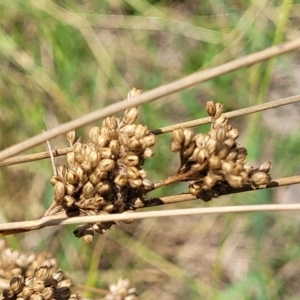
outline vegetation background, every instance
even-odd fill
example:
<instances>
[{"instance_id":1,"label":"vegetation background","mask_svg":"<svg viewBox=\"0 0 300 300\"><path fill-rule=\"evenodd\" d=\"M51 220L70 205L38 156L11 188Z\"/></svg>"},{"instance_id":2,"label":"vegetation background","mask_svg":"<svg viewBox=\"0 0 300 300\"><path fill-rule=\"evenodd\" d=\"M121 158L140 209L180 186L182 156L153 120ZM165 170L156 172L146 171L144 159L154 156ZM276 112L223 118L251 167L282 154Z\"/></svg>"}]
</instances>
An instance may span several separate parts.
<instances>
[{"instance_id":1,"label":"vegetation background","mask_svg":"<svg viewBox=\"0 0 300 300\"><path fill-rule=\"evenodd\" d=\"M0 6L0 148L4 149L48 129L125 98L132 86L147 90L180 78L200 69L218 65L236 58L300 36L300 1L236 0L199 0L175 1L167 0L55 1L1 0ZM175 217L137 221L131 225L115 226L104 235L96 236L92 244L87 245L72 235L73 226L48 228L34 232L6 237L11 246L27 253L46 250L58 258L60 267L72 277L75 282L94 287L105 288L120 277L129 278L137 289L140 299L252 299L300 299L300 218L298 214L284 212ZM220 77L205 83L140 107L140 121L152 129L205 116L205 103L209 100L224 103L225 112L293 95L300 93L300 56L298 51ZM295 104L258 114L230 120L242 132L239 141L249 150L248 161L257 167L267 159L273 162L272 177L277 178L299 174L300 106ZM53 190L49 182L52 172L50 160L0 168L0 185L1 195L0 222L31 220L39 217L52 202ZM290 203L299 201L299 187L291 186L264 191L249 192L216 199L208 204L198 201L158 208L214 206L273 203ZM169 151L170 135L158 136L155 157L147 161L148 177L155 182L170 175L176 168L179 161L177 156ZM162 189L154 195L168 195L187 191L186 184ZM67 147L66 137L60 137L51 141L52 148ZM77 131L86 141L90 125ZM26 153L33 153L47 150L44 144ZM82 293L84 297L99 298L96 294ZM65 157L56 160L57 165L65 163ZM205 132L208 127L202 126L195 131Z\"/></svg>"}]
</instances>

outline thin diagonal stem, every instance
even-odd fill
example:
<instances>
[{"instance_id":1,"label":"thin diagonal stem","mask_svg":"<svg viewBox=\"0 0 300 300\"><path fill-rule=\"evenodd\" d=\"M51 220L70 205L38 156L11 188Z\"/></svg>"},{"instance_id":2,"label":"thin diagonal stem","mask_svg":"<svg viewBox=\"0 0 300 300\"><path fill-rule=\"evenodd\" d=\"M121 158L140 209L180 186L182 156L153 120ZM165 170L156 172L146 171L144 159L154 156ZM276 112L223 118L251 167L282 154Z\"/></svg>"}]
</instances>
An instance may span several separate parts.
<instances>
[{"instance_id":1,"label":"thin diagonal stem","mask_svg":"<svg viewBox=\"0 0 300 300\"><path fill-rule=\"evenodd\" d=\"M108 106L104 108L90 113L82 117L48 130L45 134L40 134L26 140L8 148L0 152L0 161L36 146L59 135L79 127L82 127L99 119L115 114L128 108L140 105L160 98L187 88L211 79L260 62L294 50L300 48L300 38L293 41L271 47L261 51L242 57L219 66L200 71L170 83L148 91L126 101L121 101Z\"/></svg>"}]
</instances>

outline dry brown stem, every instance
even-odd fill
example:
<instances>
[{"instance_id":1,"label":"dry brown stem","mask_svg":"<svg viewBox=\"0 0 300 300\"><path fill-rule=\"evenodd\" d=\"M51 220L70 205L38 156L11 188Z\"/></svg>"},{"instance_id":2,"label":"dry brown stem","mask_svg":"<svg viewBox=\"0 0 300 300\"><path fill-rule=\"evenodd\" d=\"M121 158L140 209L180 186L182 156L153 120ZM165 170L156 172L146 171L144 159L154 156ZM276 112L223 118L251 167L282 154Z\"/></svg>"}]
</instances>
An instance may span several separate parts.
<instances>
[{"instance_id":1,"label":"dry brown stem","mask_svg":"<svg viewBox=\"0 0 300 300\"><path fill-rule=\"evenodd\" d=\"M140 105L147 102L152 101L173 93L227 73L246 67L277 56L294 50L300 47L300 38L293 41L271 47L266 49L226 63L222 65L197 72L168 84L163 85L157 88L153 89L126 101L121 101L108 106L104 108L90 113L82 117L61 125L46 132L35 136L8 148L0 152L0 160L3 160L14 155L43 143L59 135L66 133L71 130L82 127L99 119L115 114L128 108Z\"/></svg>"}]
</instances>

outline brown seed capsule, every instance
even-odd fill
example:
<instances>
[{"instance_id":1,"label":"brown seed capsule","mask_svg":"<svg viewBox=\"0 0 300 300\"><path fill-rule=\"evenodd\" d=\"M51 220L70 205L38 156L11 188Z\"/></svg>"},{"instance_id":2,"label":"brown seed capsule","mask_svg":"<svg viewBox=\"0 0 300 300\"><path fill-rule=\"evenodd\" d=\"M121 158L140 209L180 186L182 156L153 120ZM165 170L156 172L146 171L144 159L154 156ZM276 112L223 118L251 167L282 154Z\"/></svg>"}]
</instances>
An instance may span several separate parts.
<instances>
[{"instance_id":1,"label":"brown seed capsule","mask_svg":"<svg viewBox=\"0 0 300 300\"><path fill-rule=\"evenodd\" d=\"M67 173L66 176L66 181L71 184L77 184L79 180L79 179L75 171L75 170L69 168Z\"/></svg>"},{"instance_id":2,"label":"brown seed capsule","mask_svg":"<svg viewBox=\"0 0 300 300\"><path fill-rule=\"evenodd\" d=\"M149 191L152 190L154 185L153 184L150 180L146 179L143 179L142 183L145 190Z\"/></svg>"},{"instance_id":3,"label":"brown seed capsule","mask_svg":"<svg viewBox=\"0 0 300 300\"><path fill-rule=\"evenodd\" d=\"M10 282L10 289L15 293L13 294L17 294L21 292L24 286L24 280L23 276L19 275L14 277L13 277Z\"/></svg>"},{"instance_id":4,"label":"brown seed capsule","mask_svg":"<svg viewBox=\"0 0 300 300\"><path fill-rule=\"evenodd\" d=\"M232 128L231 130L227 132L227 136L233 139L233 140L237 139L239 135L239 131L235 128Z\"/></svg>"},{"instance_id":5,"label":"brown seed capsule","mask_svg":"<svg viewBox=\"0 0 300 300\"><path fill-rule=\"evenodd\" d=\"M127 168L126 172L129 178L130 179L135 180L133 179L138 179L140 177L139 170L135 167L127 167Z\"/></svg>"},{"instance_id":6,"label":"brown seed capsule","mask_svg":"<svg viewBox=\"0 0 300 300\"><path fill-rule=\"evenodd\" d=\"M223 126L223 127L227 126L228 119L223 115L220 116L220 117L215 120L215 127L219 126Z\"/></svg>"},{"instance_id":7,"label":"brown seed capsule","mask_svg":"<svg viewBox=\"0 0 300 300\"><path fill-rule=\"evenodd\" d=\"M24 286L22 292L22 298L26 300L30 298L30 297L34 292L30 287L26 286Z\"/></svg>"},{"instance_id":8,"label":"brown seed capsule","mask_svg":"<svg viewBox=\"0 0 300 300\"><path fill-rule=\"evenodd\" d=\"M208 158L209 168L214 170L216 169L220 169L221 167L221 162L218 156L213 154L214 155L209 156Z\"/></svg>"},{"instance_id":9,"label":"brown seed capsule","mask_svg":"<svg viewBox=\"0 0 300 300\"><path fill-rule=\"evenodd\" d=\"M194 151L196 146L195 147L195 143L194 145L193 143L188 146L190 147L188 147L184 150L182 154L183 156L183 158L187 159L192 155Z\"/></svg>"},{"instance_id":10,"label":"brown seed capsule","mask_svg":"<svg viewBox=\"0 0 300 300\"><path fill-rule=\"evenodd\" d=\"M79 182L82 182L85 174L82 168L81 167L77 167L75 171L76 174L78 178Z\"/></svg>"},{"instance_id":11,"label":"brown seed capsule","mask_svg":"<svg viewBox=\"0 0 300 300\"><path fill-rule=\"evenodd\" d=\"M41 293L37 292L33 293L30 297L29 300L43 300L43 297Z\"/></svg>"},{"instance_id":12,"label":"brown seed capsule","mask_svg":"<svg viewBox=\"0 0 300 300\"><path fill-rule=\"evenodd\" d=\"M100 176L98 171L97 173L95 172L91 173L89 176L89 180L94 186L98 184L100 182L101 178L101 176ZM99 170L98 168L97 170Z\"/></svg>"},{"instance_id":13,"label":"brown seed capsule","mask_svg":"<svg viewBox=\"0 0 300 300\"><path fill-rule=\"evenodd\" d=\"M253 170L253 166L250 164L245 164L244 166L244 170L248 173L249 173Z\"/></svg>"},{"instance_id":14,"label":"brown seed capsule","mask_svg":"<svg viewBox=\"0 0 300 300\"><path fill-rule=\"evenodd\" d=\"M256 171L258 172L253 172L255 173L251 176L250 180L253 186L256 187L260 188L265 186L271 179L270 175L262 171Z\"/></svg>"},{"instance_id":15,"label":"brown seed capsule","mask_svg":"<svg viewBox=\"0 0 300 300\"><path fill-rule=\"evenodd\" d=\"M140 151L142 145L140 141L133 138L129 139L127 146L127 147L129 151L138 152Z\"/></svg>"},{"instance_id":16,"label":"brown seed capsule","mask_svg":"<svg viewBox=\"0 0 300 300\"><path fill-rule=\"evenodd\" d=\"M194 138L195 144L196 142L197 147L202 148L203 146L203 142L205 135L201 133L197 134Z\"/></svg>"},{"instance_id":17,"label":"brown seed capsule","mask_svg":"<svg viewBox=\"0 0 300 300\"><path fill-rule=\"evenodd\" d=\"M55 289L54 295L54 299L69 299L69 298L71 294L71 292L69 288L67 287L62 287L60 288L56 290ZM85 242L87 243L91 242L89 240L89 238L86 242L85 237L83 237Z\"/></svg>"},{"instance_id":18,"label":"brown seed capsule","mask_svg":"<svg viewBox=\"0 0 300 300\"><path fill-rule=\"evenodd\" d=\"M207 138L204 145L204 149L207 151L208 155L208 156L215 152L217 147L217 141L211 138L208 139Z\"/></svg>"},{"instance_id":19,"label":"brown seed capsule","mask_svg":"<svg viewBox=\"0 0 300 300\"><path fill-rule=\"evenodd\" d=\"M57 169L57 175L61 178L65 178L67 171L67 167L63 165L62 166L58 166Z\"/></svg>"},{"instance_id":20,"label":"brown seed capsule","mask_svg":"<svg viewBox=\"0 0 300 300\"><path fill-rule=\"evenodd\" d=\"M172 133L172 141L176 142L182 145L184 142L184 136L183 129L175 129Z\"/></svg>"},{"instance_id":21,"label":"brown seed capsule","mask_svg":"<svg viewBox=\"0 0 300 300\"><path fill-rule=\"evenodd\" d=\"M33 291L37 292L41 292L45 287L44 285L44 281L40 280L36 280L34 281L33 281L30 287L34 290Z\"/></svg>"},{"instance_id":22,"label":"brown seed capsule","mask_svg":"<svg viewBox=\"0 0 300 300\"><path fill-rule=\"evenodd\" d=\"M70 167L71 166L75 166L76 164L75 153L73 152L68 152L67 155L67 161Z\"/></svg>"},{"instance_id":23,"label":"brown seed capsule","mask_svg":"<svg viewBox=\"0 0 300 300\"><path fill-rule=\"evenodd\" d=\"M126 110L122 119L122 123L126 124L130 124L134 123L137 118L139 113L138 114L138 109L134 107L130 109L128 109Z\"/></svg>"},{"instance_id":24,"label":"brown seed capsule","mask_svg":"<svg viewBox=\"0 0 300 300\"><path fill-rule=\"evenodd\" d=\"M91 164L92 168L95 168L97 165L100 159L100 158L97 152L93 150L89 155L87 160L89 160L87 161Z\"/></svg>"},{"instance_id":25,"label":"brown seed capsule","mask_svg":"<svg viewBox=\"0 0 300 300\"><path fill-rule=\"evenodd\" d=\"M54 187L54 193L55 201L57 202L61 202L63 200L65 193L65 187L63 183L61 182L57 182L55 186Z\"/></svg>"},{"instance_id":26,"label":"brown seed capsule","mask_svg":"<svg viewBox=\"0 0 300 300\"><path fill-rule=\"evenodd\" d=\"M119 132L122 133L126 134L129 137L133 137L135 134L137 126L136 124L129 124L131 125L126 125L121 128L120 128Z\"/></svg>"},{"instance_id":27,"label":"brown seed capsule","mask_svg":"<svg viewBox=\"0 0 300 300\"><path fill-rule=\"evenodd\" d=\"M64 275L63 270L62 272L60 269L56 271L52 274L52 276L57 282L59 282L63 279Z\"/></svg>"},{"instance_id":28,"label":"brown seed capsule","mask_svg":"<svg viewBox=\"0 0 300 300\"><path fill-rule=\"evenodd\" d=\"M197 158L200 151L200 148L196 147L191 155L189 156L188 161L193 162L197 161Z\"/></svg>"},{"instance_id":29,"label":"brown seed capsule","mask_svg":"<svg viewBox=\"0 0 300 300\"><path fill-rule=\"evenodd\" d=\"M34 274L34 276L35 278L40 280L44 280L48 277L50 272L50 268L47 266L43 266L36 269L36 270Z\"/></svg>"},{"instance_id":30,"label":"brown seed capsule","mask_svg":"<svg viewBox=\"0 0 300 300\"><path fill-rule=\"evenodd\" d=\"M143 157L146 158L148 158L153 157L154 153L154 152L151 148L147 147L144 151L143 153Z\"/></svg>"},{"instance_id":31,"label":"brown seed capsule","mask_svg":"<svg viewBox=\"0 0 300 300\"><path fill-rule=\"evenodd\" d=\"M118 140L112 140L111 142L110 140L109 146L108 146L111 151L111 155L117 156L119 154L120 150L120 145ZM111 157L106 157L109 158Z\"/></svg>"},{"instance_id":32,"label":"brown seed capsule","mask_svg":"<svg viewBox=\"0 0 300 300\"><path fill-rule=\"evenodd\" d=\"M206 158L206 154L204 150L205 149L200 149L200 150L197 157L197 161L199 164L203 164Z\"/></svg>"},{"instance_id":33,"label":"brown seed capsule","mask_svg":"<svg viewBox=\"0 0 300 300\"><path fill-rule=\"evenodd\" d=\"M94 187L91 182L88 181L83 187L83 188L82 192L85 199L88 199L94 196L96 192L95 188Z\"/></svg>"},{"instance_id":34,"label":"brown seed capsule","mask_svg":"<svg viewBox=\"0 0 300 300\"><path fill-rule=\"evenodd\" d=\"M214 117L214 116L216 112L216 107L214 102L212 101L208 101L206 104L206 110L209 115L213 117Z\"/></svg>"},{"instance_id":35,"label":"brown seed capsule","mask_svg":"<svg viewBox=\"0 0 300 300\"><path fill-rule=\"evenodd\" d=\"M191 143L193 138L193 131L190 129L185 129L183 130L184 138L184 147L188 147Z\"/></svg>"},{"instance_id":36,"label":"brown seed capsule","mask_svg":"<svg viewBox=\"0 0 300 300\"><path fill-rule=\"evenodd\" d=\"M75 191L75 186L71 184L66 184L65 189L67 195L72 195Z\"/></svg>"},{"instance_id":37,"label":"brown seed capsule","mask_svg":"<svg viewBox=\"0 0 300 300\"><path fill-rule=\"evenodd\" d=\"M203 180L203 184L202 189L205 190L210 189L216 184L216 180L215 177L208 175L204 177Z\"/></svg>"},{"instance_id":38,"label":"brown seed capsule","mask_svg":"<svg viewBox=\"0 0 300 300\"><path fill-rule=\"evenodd\" d=\"M92 171L92 166L90 162L86 160L84 160L80 165L83 170L85 173L90 173L88 172Z\"/></svg>"},{"instance_id":39,"label":"brown seed capsule","mask_svg":"<svg viewBox=\"0 0 300 300\"><path fill-rule=\"evenodd\" d=\"M112 152L110 148L108 147L104 147L100 149L99 154L99 158L101 155L101 159L110 159L112 155Z\"/></svg>"},{"instance_id":40,"label":"brown seed capsule","mask_svg":"<svg viewBox=\"0 0 300 300\"><path fill-rule=\"evenodd\" d=\"M148 130L146 126L141 124L137 124L135 131L135 135L136 139L143 139L145 137Z\"/></svg>"},{"instance_id":41,"label":"brown seed capsule","mask_svg":"<svg viewBox=\"0 0 300 300\"><path fill-rule=\"evenodd\" d=\"M54 291L52 287L46 287L41 293L43 297L44 300L48 300L53 299L54 295Z\"/></svg>"},{"instance_id":42,"label":"brown seed capsule","mask_svg":"<svg viewBox=\"0 0 300 300\"><path fill-rule=\"evenodd\" d=\"M98 148L106 147L109 143L109 141L105 136L101 135L99 135L97 141L95 143Z\"/></svg>"},{"instance_id":43,"label":"brown seed capsule","mask_svg":"<svg viewBox=\"0 0 300 300\"><path fill-rule=\"evenodd\" d=\"M179 152L182 148L182 144L181 144L176 141L172 141L170 145L170 150L173 152Z\"/></svg>"},{"instance_id":44,"label":"brown seed capsule","mask_svg":"<svg viewBox=\"0 0 300 300\"><path fill-rule=\"evenodd\" d=\"M143 139L144 144L145 143L147 147L151 147L155 145L156 141L156 138L154 134L150 134L146 135Z\"/></svg>"},{"instance_id":45,"label":"brown seed capsule","mask_svg":"<svg viewBox=\"0 0 300 300\"><path fill-rule=\"evenodd\" d=\"M103 212L104 211L110 213L114 210L114 205L110 203L105 205L102 207Z\"/></svg>"},{"instance_id":46,"label":"brown seed capsule","mask_svg":"<svg viewBox=\"0 0 300 300\"><path fill-rule=\"evenodd\" d=\"M124 174L119 174L115 177L114 181L116 184L122 187L127 185L128 181L128 179L126 175Z\"/></svg>"},{"instance_id":47,"label":"brown seed capsule","mask_svg":"<svg viewBox=\"0 0 300 300\"><path fill-rule=\"evenodd\" d=\"M66 136L71 146L75 143L77 139L76 135L76 131L74 130L69 131L66 135Z\"/></svg>"},{"instance_id":48,"label":"brown seed capsule","mask_svg":"<svg viewBox=\"0 0 300 300\"><path fill-rule=\"evenodd\" d=\"M231 186L235 188L237 188L242 187L243 183L243 178L241 176L229 175L231 174L227 175L226 176L225 178L226 180L230 185Z\"/></svg>"},{"instance_id":49,"label":"brown seed capsule","mask_svg":"<svg viewBox=\"0 0 300 300\"><path fill-rule=\"evenodd\" d=\"M214 116L216 119L220 118L220 117L223 112L223 105L220 103L216 103L215 106L216 111Z\"/></svg>"},{"instance_id":50,"label":"brown seed capsule","mask_svg":"<svg viewBox=\"0 0 300 300\"><path fill-rule=\"evenodd\" d=\"M98 165L99 169L103 172L108 172L112 171L115 167L115 161L111 159L102 159L99 163Z\"/></svg>"},{"instance_id":51,"label":"brown seed capsule","mask_svg":"<svg viewBox=\"0 0 300 300\"><path fill-rule=\"evenodd\" d=\"M73 283L71 278L68 278L64 279L59 282L57 287L59 288L64 287L70 287L74 284Z\"/></svg>"},{"instance_id":52,"label":"brown seed capsule","mask_svg":"<svg viewBox=\"0 0 300 300\"><path fill-rule=\"evenodd\" d=\"M102 182L100 182L95 186L96 192L100 195L102 195L106 193L110 190L110 185L107 183L100 181Z\"/></svg>"},{"instance_id":53,"label":"brown seed capsule","mask_svg":"<svg viewBox=\"0 0 300 300\"><path fill-rule=\"evenodd\" d=\"M216 140L220 143L224 142L226 138L226 128L223 126L219 126L221 125L217 126L216 131Z\"/></svg>"},{"instance_id":54,"label":"brown seed capsule","mask_svg":"<svg viewBox=\"0 0 300 300\"><path fill-rule=\"evenodd\" d=\"M128 180L130 187L135 189L141 186L142 184L142 179L138 178L139 179L130 179Z\"/></svg>"},{"instance_id":55,"label":"brown seed capsule","mask_svg":"<svg viewBox=\"0 0 300 300\"><path fill-rule=\"evenodd\" d=\"M272 165L271 162L268 161L264 163L259 167L259 170L267 173L269 172Z\"/></svg>"},{"instance_id":56,"label":"brown seed capsule","mask_svg":"<svg viewBox=\"0 0 300 300\"><path fill-rule=\"evenodd\" d=\"M62 201L62 206L66 207L70 207L74 204L76 200L71 196L70 195L66 195L66 197L65 195Z\"/></svg>"},{"instance_id":57,"label":"brown seed capsule","mask_svg":"<svg viewBox=\"0 0 300 300\"><path fill-rule=\"evenodd\" d=\"M138 156L131 154L133 155L128 155L121 159L121 162L125 164L127 166L135 166L139 165L140 160Z\"/></svg>"}]
</instances>

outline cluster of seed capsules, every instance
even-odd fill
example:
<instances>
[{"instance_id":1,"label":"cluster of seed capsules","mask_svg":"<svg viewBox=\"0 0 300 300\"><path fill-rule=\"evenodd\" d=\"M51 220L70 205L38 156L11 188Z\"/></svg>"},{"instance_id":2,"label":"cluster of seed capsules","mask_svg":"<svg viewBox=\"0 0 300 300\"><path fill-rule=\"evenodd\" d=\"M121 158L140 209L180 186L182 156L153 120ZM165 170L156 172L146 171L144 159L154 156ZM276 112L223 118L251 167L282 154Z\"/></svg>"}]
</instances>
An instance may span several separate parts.
<instances>
[{"instance_id":1,"label":"cluster of seed capsules","mask_svg":"<svg viewBox=\"0 0 300 300\"><path fill-rule=\"evenodd\" d=\"M205 134L201 133L194 135L191 129L182 129L174 130L172 134L171 151L180 153L180 167L176 175L184 175L182 180L189 182L189 192L202 200L207 201L222 194L228 186L235 188L239 188L248 183L254 188L258 188L265 187L267 183L271 180L269 173L271 166L271 162L266 162L258 168L254 169L251 165L246 163L247 150L236 141L239 135L239 131L235 128L228 124L228 120L223 113L223 105L209 100L206 105L206 110L212 119L210 131Z\"/></svg>"},{"instance_id":2,"label":"cluster of seed capsules","mask_svg":"<svg viewBox=\"0 0 300 300\"><path fill-rule=\"evenodd\" d=\"M126 109L122 119L111 116L103 120L102 127L92 127L89 132L90 143L84 144L76 136L75 132L68 132L67 137L72 147L72 151L67 154L68 166L61 166L57 168L57 174L52 177L51 182L54 186L54 194L55 202L49 214L55 214L63 209L68 216L81 215L79 216L118 213L131 210L144 200L146 192L152 190L153 184L146 177L146 170L142 167L145 159L153 156L152 148L156 142L155 135L151 134L146 126L141 124L133 124L138 116L137 108ZM86 242L91 242L95 231L102 233L115 222L100 222L95 224L87 224L77 227L74 233L78 237L83 237ZM128 93L128 99L142 92L135 88Z\"/></svg>"},{"instance_id":3,"label":"cluster of seed capsules","mask_svg":"<svg viewBox=\"0 0 300 300\"><path fill-rule=\"evenodd\" d=\"M0 240L0 300L44 300L57 299L66 300L70 299L75 300L79 299L78 295L71 292L72 280L66 276L60 269L57 269L56 260L49 254L44 252L39 254L34 254L27 256L19 251L14 251L5 244L4 240Z\"/></svg>"},{"instance_id":4,"label":"cluster of seed capsules","mask_svg":"<svg viewBox=\"0 0 300 300\"><path fill-rule=\"evenodd\" d=\"M26 277L22 275L16 275L11 279L9 284L9 288L4 289L2 294L3 300L55 300L79 300L79 295L71 292L71 287L73 284L70 278L65 277L64 273L60 270L56 270L55 272L51 272L51 268L47 266L43 266L35 270L33 277Z\"/></svg>"}]
</instances>

